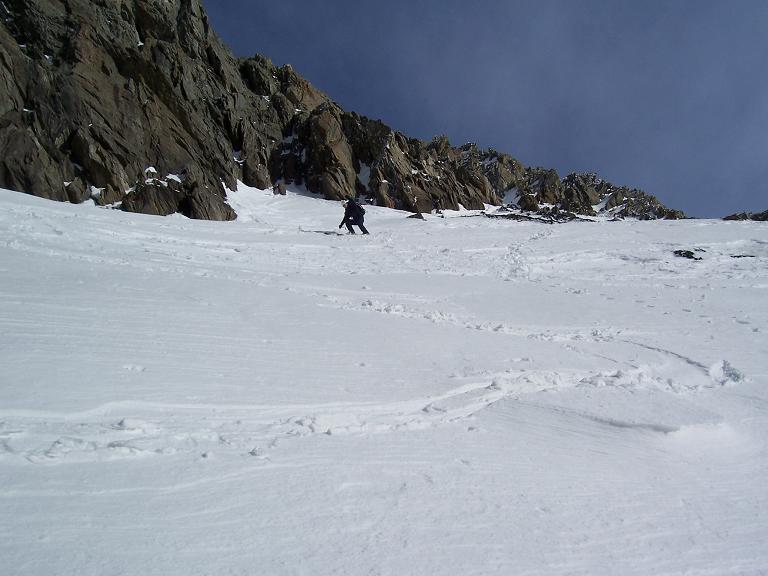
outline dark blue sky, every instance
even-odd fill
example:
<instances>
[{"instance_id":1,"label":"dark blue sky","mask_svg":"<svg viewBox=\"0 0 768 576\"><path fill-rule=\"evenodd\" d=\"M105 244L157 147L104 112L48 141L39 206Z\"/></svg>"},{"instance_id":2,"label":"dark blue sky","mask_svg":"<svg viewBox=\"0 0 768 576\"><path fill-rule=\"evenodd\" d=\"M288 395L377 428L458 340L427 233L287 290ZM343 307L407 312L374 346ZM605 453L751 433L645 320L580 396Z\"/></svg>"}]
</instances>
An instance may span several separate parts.
<instances>
[{"instance_id":1,"label":"dark blue sky","mask_svg":"<svg viewBox=\"0 0 768 576\"><path fill-rule=\"evenodd\" d=\"M527 165L554 167L563 176L572 171L594 171L614 183L641 188L693 216L717 217L741 210L768 210L768 0L529 0L462 0L324 0L203 0L215 29L238 56L264 54L279 65L288 64L346 109L380 120L410 136L425 139L445 133L455 146L470 141L509 153Z\"/></svg>"}]
</instances>

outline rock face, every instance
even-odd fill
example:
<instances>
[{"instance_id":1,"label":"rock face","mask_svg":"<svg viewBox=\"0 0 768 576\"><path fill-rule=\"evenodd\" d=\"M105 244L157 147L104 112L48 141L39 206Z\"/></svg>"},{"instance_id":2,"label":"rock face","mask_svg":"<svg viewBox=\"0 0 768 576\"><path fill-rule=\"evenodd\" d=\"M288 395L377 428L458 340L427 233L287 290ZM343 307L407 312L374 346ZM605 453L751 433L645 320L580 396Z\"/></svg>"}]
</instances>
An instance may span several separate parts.
<instances>
[{"instance_id":1,"label":"rock face","mask_svg":"<svg viewBox=\"0 0 768 576\"><path fill-rule=\"evenodd\" d=\"M231 219L235 214L225 202L225 187L233 188L238 177L265 188L271 181L269 166L272 152L281 141L283 127L297 107L327 100L289 70L279 71L260 59L252 64L237 62L210 29L199 0L116 0L112 1L66 0L4 0L0 41L0 185L52 199L77 202L93 197L102 204L121 202L123 209L158 214L180 212L194 218ZM181 181L178 186L157 186L145 183L144 171L150 166L163 178L176 174ZM271 83L293 98L270 102L253 90Z\"/></svg>"},{"instance_id":2,"label":"rock face","mask_svg":"<svg viewBox=\"0 0 768 576\"><path fill-rule=\"evenodd\" d=\"M731 221L734 220L738 221L741 220L764 221L768 221L768 210L760 213L748 213L744 212L730 215L723 218L723 220L727 220Z\"/></svg>"},{"instance_id":3,"label":"rock face","mask_svg":"<svg viewBox=\"0 0 768 576\"><path fill-rule=\"evenodd\" d=\"M675 219L686 218L682 212L666 208L654 197L639 190L615 185L600 178L595 173L573 173L560 180L555 170L540 168L528 168L513 184L512 191L516 193L515 204L523 210L549 216L559 220L566 220L581 216L595 216L599 214L606 214L616 219L635 218L643 220L660 219Z\"/></svg>"},{"instance_id":4,"label":"rock face","mask_svg":"<svg viewBox=\"0 0 768 576\"><path fill-rule=\"evenodd\" d=\"M226 202L226 189L234 189L237 179L262 189L277 183L299 183L331 200L362 194L382 205L419 213L438 208L477 208L511 202L526 211L587 215L606 210L616 217L677 218L683 214L666 208L651 196L604 182L592 174L573 174L562 180L553 169L527 168L510 156L492 150L482 151L472 144L454 148L444 136L425 142L409 138L379 122L345 111L286 66L279 68L262 56L239 60L233 57L211 29L199 0L2 0L0 10L0 185L58 201L82 202L90 198L103 205L119 205L123 210L162 215L177 212L193 218L224 220L237 217Z\"/></svg>"}]
</instances>

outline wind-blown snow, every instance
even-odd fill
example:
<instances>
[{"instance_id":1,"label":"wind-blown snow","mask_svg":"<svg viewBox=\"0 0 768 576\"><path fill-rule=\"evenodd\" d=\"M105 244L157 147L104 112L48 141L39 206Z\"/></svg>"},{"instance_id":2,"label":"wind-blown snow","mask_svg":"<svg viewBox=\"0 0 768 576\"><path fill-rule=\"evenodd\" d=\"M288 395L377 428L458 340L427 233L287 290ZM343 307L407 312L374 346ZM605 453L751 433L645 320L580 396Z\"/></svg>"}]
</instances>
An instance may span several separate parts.
<instances>
[{"instance_id":1,"label":"wind-blown snow","mask_svg":"<svg viewBox=\"0 0 768 576\"><path fill-rule=\"evenodd\" d=\"M241 217L230 224L152 217L47 201L0 190L0 573L5 575L404 574L758 575L768 573L768 228L763 223L702 221L545 224L473 217L406 219L406 213L367 206L368 236L340 235L341 205L290 191L284 196L243 187L229 199ZM701 262L676 257L674 249L700 249Z\"/></svg>"}]
</instances>

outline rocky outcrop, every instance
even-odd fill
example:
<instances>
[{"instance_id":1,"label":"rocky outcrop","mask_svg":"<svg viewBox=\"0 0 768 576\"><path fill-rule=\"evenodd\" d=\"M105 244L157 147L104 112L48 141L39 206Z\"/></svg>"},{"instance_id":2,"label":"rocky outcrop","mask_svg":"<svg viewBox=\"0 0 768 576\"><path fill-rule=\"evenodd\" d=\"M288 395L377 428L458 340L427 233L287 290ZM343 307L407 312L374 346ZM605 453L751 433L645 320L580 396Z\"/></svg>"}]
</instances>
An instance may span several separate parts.
<instances>
[{"instance_id":1,"label":"rocky outcrop","mask_svg":"<svg viewBox=\"0 0 768 576\"><path fill-rule=\"evenodd\" d=\"M743 212L730 215L723 218L723 220L732 221L742 221L746 220L759 221L768 221L768 210L760 213Z\"/></svg>"},{"instance_id":2,"label":"rocky outcrop","mask_svg":"<svg viewBox=\"0 0 768 576\"><path fill-rule=\"evenodd\" d=\"M429 212L436 206L457 209L460 204L467 208L482 208L484 204L498 204L502 201L479 165L480 155L473 145L453 149L444 136L429 143L407 137L380 122L344 111L328 101L315 109L308 117L298 116L280 154L280 165L275 172L291 183L305 184L310 191L320 193L330 199L341 199L353 195L366 195L381 205L417 212Z\"/></svg>"},{"instance_id":3,"label":"rocky outcrop","mask_svg":"<svg viewBox=\"0 0 768 576\"><path fill-rule=\"evenodd\" d=\"M678 257L694 260L702 260L703 258L696 255L696 252L705 252L701 249L691 250L679 249L673 251L673 254Z\"/></svg>"},{"instance_id":4,"label":"rocky outcrop","mask_svg":"<svg viewBox=\"0 0 768 576\"><path fill-rule=\"evenodd\" d=\"M233 189L237 178L265 188L272 180L269 166L273 152L282 140L283 127L300 106L313 106L328 99L286 68L279 70L263 59L238 62L210 29L199 0L128 0L105 2L82 0L3 0L3 24L0 28L0 141L0 185L57 200L81 201L91 196L101 203L122 203L122 209L161 214L177 211L195 218L230 219L235 215L226 203L225 187ZM161 176L180 175L180 186L158 187L144 184L144 170L152 165ZM281 97L270 103L273 85L281 90ZM94 196L82 190L99 190Z\"/></svg>"},{"instance_id":5,"label":"rocky outcrop","mask_svg":"<svg viewBox=\"0 0 768 576\"><path fill-rule=\"evenodd\" d=\"M129 211L153 214L181 213L193 218L224 220L237 216L226 202L226 191L240 181L265 189L276 183L299 183L331 200L362 194L381 205L422 213L437 208L473 208L510 203L525 211L587 216L606 210L616 217L662 218L683 216L639 191L614 186L590 174L573 174L562 180L554 170L525 167L511 156L469 144L454 148L444 136L425 142L410 138L377 121L343 110L288 66L276 67L264 56L236 60L211 29L199 0L2 0L0 10L0 186L62 201L81 202L89 199Z\"/></svg>"},{"instance_id":6,"label":"rocky outcrop","mask_svg":"<svg viewBox=\"0 0 768 576\"><path fill-rule=\"evenodd\" d=\"M686 217L683 213L666 207L654 197L639 190L615 185L600 178L595 173L572 173L561 180L555 170L543 168L529 168L515 183L516 199L511 202L522 210L533 212L560 220L572 219L577 216L587 216L606 215L616 219L633 218L644 220L657 219L678 219Z\"/></svg>"}]
</instances>

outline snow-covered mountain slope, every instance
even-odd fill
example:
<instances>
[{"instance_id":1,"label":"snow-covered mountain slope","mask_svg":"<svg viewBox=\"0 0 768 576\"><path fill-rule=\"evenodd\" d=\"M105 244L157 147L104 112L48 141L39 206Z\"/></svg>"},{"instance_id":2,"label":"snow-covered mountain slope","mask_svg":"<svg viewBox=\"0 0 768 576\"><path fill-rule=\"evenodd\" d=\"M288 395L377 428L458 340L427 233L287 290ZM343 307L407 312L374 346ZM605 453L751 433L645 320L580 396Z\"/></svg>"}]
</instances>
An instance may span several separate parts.
<instances>
[{"instance_id":1,"label":"snow-covered mountain slope","mask_svg":"<svg viewBox=\"0 0 768 576\"><path fill-rule=\"evenodd\" d=\"M577 222L555 226L449 213L447 218L405 219L406 213L369 207L365 221L371 236L337 235L342 209L334 203L291 192L285 198L243 187L229 199L240 215L236 222L219 223L141 216L0 191L0 574L12 575L484 574L758 575L768 573L768 230L763 223L711 221ZM701 261L675 257L676 249L692 250Z\"/></svg>"}]
</instances>

